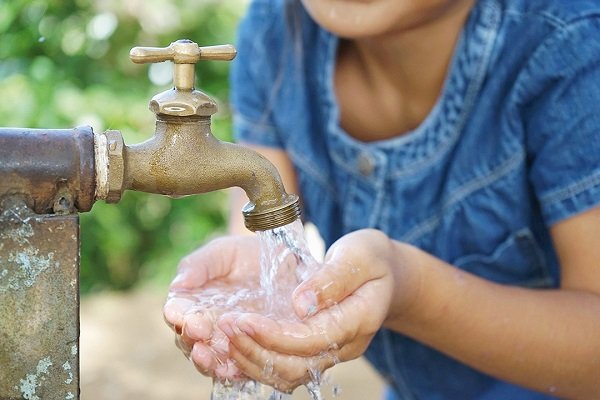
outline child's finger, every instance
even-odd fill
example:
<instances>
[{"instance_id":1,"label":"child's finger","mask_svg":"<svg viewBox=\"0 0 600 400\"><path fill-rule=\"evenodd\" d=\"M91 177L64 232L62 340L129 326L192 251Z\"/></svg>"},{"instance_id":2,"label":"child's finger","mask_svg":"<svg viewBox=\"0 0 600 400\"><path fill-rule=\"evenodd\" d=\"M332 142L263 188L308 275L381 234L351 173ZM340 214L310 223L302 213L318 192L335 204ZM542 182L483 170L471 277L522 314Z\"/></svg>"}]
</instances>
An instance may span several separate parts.
<instances>
[{"instance_id":1,"label":"child's finger","mask_svg":"<svg viewBox=\"0 0 600 400\"><path fill-rule=\"evenodd\" d=\"M280 320L276 321L258 314L244 314L235 319L234 323L237 328L248 335L261 346L270 350L280 353L305 357L314 356L335 349L340 348L356 339L359 335L376 331L382 322L373 318L365 298L370 298L367 293L374 291L378 285L373 285L361 288L354 294L337 305L332 306L303 321L290 321ZM217 323L221 326L222 320Z\"/></svg>"},{"instance_id":2,"label":"child's finger","mask_svg":"<svg viewBox=\"0 0 600 400\"><path fill-rule=\"evenodd\" d=\"M228 358L223 361L223 362L219 364L215 370L215 376L221 380L227 380L231 381L242 380L247 379L242 373L237 366L235 360Z\"/></svg>"},{"instance_id":3,"label":"child's finger","mask_svg":"<svg viewBox=\"0 0 600 400\"><path fill-rule=\"evenodd\" d=\"M191 310L186 313L183 317L184 321L181 334L195 341L208 341L213 334L216 317L213 311Z\"/></svg>"},{"instance_id":4,"label":"child's finger","mask_svg":"<svg viewBox=\"0 0 600 400\"><path fill-rule=\"evenodd\" d=\"M191 350L190 357L195 366L198 371L204 375L214 377L215 375L215 370L218 366L217 358L215 354L209 347L209 346L201 342L196 342Z\"/></svg>"},{"instance_id":5,"label":"child's finger","mask_svg":"<svg viewBox=\"0 0 600 400\"><path fill-rule=\"evenodd\" d=\"M339 362L338 356L340 352L333 352L313 357L303 357L281 354L264 349L248 336L232 327L234 334L230 339L231 341L229 355L243 373L253 379L267 384L285 392L291 391L300 385L308 382L323 371Z\"/></svg>"},{"instance_id":6,"label":"child's finger","mask_svg":"<svg viewBox=\"0 0 600 400\"><path fill-rule=\"evenodd\" d=\"M374 265L367 268L361 263L354 262L350 254L333 249L327 263L312 276L297 287L292 295L294 308L299 318L307 318L325 308L341 302L369 281L381 278L384 274L385 270Z\"/></svg>"},{"instance_id":7,"label":"child's finger","mask_svg":"<svg viewBox=\"0 0 600 400\"><path fill-rule=\"evenodd\" d=\"M269 385L281 391L286 392L292 390L299 385L305 382L306 374L304 364L299 357L289 356L282 356L264 349L257 344L249 337L239 331L231 340L229 355L235 361L237 366L244 374L253 379Z\"/></svg>"},{"instance_id":8,"label":"child's finger","mask_svg":"<svg viewBox=\"0 0 600 400\"><path fill-rule=\"evenodd\" d=\"M169 298L166 302L163 308L163 316L165 321L176 333L180 333L184 323L184 316L190 308L194 306L195 302L193 299L179 296L175 296Z\"/></svg>"},{"instance_id":9,"label":"child's finger","mask_svg":"<svg viewBox=\"0 0 600 400\"><path fill-rule=\"evenodd\" d=\"M238 330L249 336L262 347L278 353L307 357L312 356L319 353L328 347L326 338L318 332L313 331L312 327L305 323L299 322L280 320L276 321L264 316L257 314L245 314L235 320L223 322L219 321L219 327L224 323L234 327L229 329L226 333L233 334ZM228 330L227 326L221 329Z\"/></svg>"}]
</instances>

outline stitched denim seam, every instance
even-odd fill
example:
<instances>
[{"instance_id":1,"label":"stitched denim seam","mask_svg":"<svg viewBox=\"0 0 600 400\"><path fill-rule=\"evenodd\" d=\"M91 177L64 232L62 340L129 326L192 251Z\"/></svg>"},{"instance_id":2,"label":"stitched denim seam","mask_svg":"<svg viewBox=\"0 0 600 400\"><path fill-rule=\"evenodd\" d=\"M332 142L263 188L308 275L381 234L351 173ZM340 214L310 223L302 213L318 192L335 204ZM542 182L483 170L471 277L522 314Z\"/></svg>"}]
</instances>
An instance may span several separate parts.
<instances>
[{"instance_id":1,"label":"stitched denim seam","mask_svg":"<svg viewBox=\"0 0 600 400\"><path fill-rule=\"evenodd\" d=\"M380 188L375 189L376 196L371 203L370 213L364 213L368 215L368 225L364 228L375 228L382 212L383 208L383 202L385 195L385 191ZM351 211L346 211L343 216L344 226L349 229L353 229L352 223L356 221L356 213ZM355 204L353 197L357 187L356 182L351 182L346 197L345 201L349 202L349 204ZM378 186L384 180L378 180L377 185Z\"/></svg>"},{"instance_id":2,"label":"stitched denim seam","mask_svg":"<svg viewBox=\"0 0 600 400\"><path fill-rule=\"evenodd\" d=\"M332 159L335 163L335 164L348 173L354 176L354 175L358 175L356 168L353 168L352 164L347 162L334 151L333 151L329 153ZM370 178L368 181L371 182Z\"/></svg>"},{"instance_id":3,"label":"stitched denim seam","mask_svg":"<svg viewBox=\"0 0 600 400\"><path fill-rule=\"evenodd\" d=\"M391 218L390 215L392 209L398 211L401 206L400 204L395 204L395 207L391 205L394 204L391 200L391 196L388 189L383 189L384 195L381 201L382 203L382 209L379 215L379 220L376 224L376 228L385 232L389 232L389 223Z\"/></svg>"},{"instance_id":4,"label":"stitched denim seam","mask_svg":"<svg viewBox=\"0 0 600 400\"><path fill-rule=\"evenodd\" d=\"M548 23L552 26L556 28L563 28L567 23L563 20L549 14L543 13L536 14L527 12L521 12L517 10L511 9L506 9L504 13L506 15L520 17L530 17L538 20L540 19Z\"/></svg>"},{"instance_id":5,"label":"stitched denim seam","mask_svg":"<svg viewBox=\"0 0 600 400\"><path fill-rule=\"evenodd\" d=\"M259 120L259 124L263 124L270 120L276 99L276 95L283 83L283 63L277 69L277 73L269 86L270 90L263 88L265 97L265 106ZM252 42L252 52L255 60L267 59L268 55L264 43L264 39L268 34L269 30L273 28L273 18L267 18L264 20L272 22L269 24L264 24L264 22L258 25L263 29L251 33L255 39ZM260 76L264 71L256 70L259 63L251 61L249 71L252 77ZM263 13L270 13L272 9L266 9L260 8ZM269 2L261 4L262 7L271 6ZM257 82L264 82L264 79L260 79L252 78ZM283 60L285 52L281 50L281 60ZM256 24L253 25L256 29Z\"/></svg>"},{"instance_id":6,"label":"stitched denim seam","mask_svg":"<svg viewBox=\"0 0 600 400\"><path fill-rule=\"evenodd\" d=\"M529 87L529 85L521 81L529 81L531 77L536 75L536 64L540 64L539 59L549 51L551 51L553 46L557 46L562 41L564 46L565 38L580 26L579 25L590 21L592 17L598 18L600 14L588 14L572 20L556 28L556 30L548 35L532 53L526 65L518 75L514 81L514 87L517 88L515 95L516 99L524 98L522 91Z\"/></svg>"},{"instance_id":7,"label":"stitched denim seam","mask_svg":"<svg viewBox=\"0 0 600 400\"><path fill-rule=\"evenodd\" d=\"M545 206L550 206L556 203L572 198L589 189L600 185L600 169L597 172L565 187L554 190L540 197L541 204Z\"/></svg>"},{"instance_id":8,"label":"stitched denim seam","mask_svg":"<svg viewBox=\"0 0 600 400\"><path fill-rule=\"evenodd\" d=\"M347 193L347 201L354 205L353 196L356 190L356 177L359 177L373 188L376 194L371 204L371 211L369 214L367 228L375 228L384 207L384 200L386 193L384 189L385 179L383 172L385 172L387 163L385 157L381 157L382 161L380 162L382 174L374 174L375 179L367 179L361 175L351 174L352 177L355 178L353 182L349 182L350 188ZM348 220L355 216L355 212L345 212L344 215L343 220L346 227L350 227L352 221L348 222Z\"/></svg>"},{"instance_id":9,"label":"stitched denim seam","mask_svg":"<svg viewBox=\"0 0 600 400\"><path fill-rule=\"evenodd\" d=\"M413 174L438 162L443 156L447 154L458 139L466 123L481 87L486 74L489 63L496 41L498 26L500 22L499 12L500 8L499 4L495 1L490 1L490 8L494 8L496 12L492 14L493 18L487 30L489 35L486 45L483 51L479 65L471 82L467 90L460 116L457 120L454 131L449 138L445 145L440 147L438 151L433 153L428 157L412 164L403 169L399 169L392 174L390 174L390 178L395 179Z\"/></svg>"},{"instance_id":10,"label":"stitched denim seam","mask_svg":"<svg viewBox=\"0 0 600 400\"><path fill-rule=\"evenodd\" d=\"M447 214L447 210L479 190L489 186L498 180L509 174L521 164L525 159L525 153L522 151L517 153L502 163L489 174L484 177L474 179L466 183L461 187L446 201L440 206L440 211L435 214L408 231L401 240L411 243L423 235L432 230L439 224L443 216Z\"/></svg>"},{"instance_id":11,"label":"stitched denim seam","mask_svg":"<svg viewBox=\"0 0 600 400\"><path fill-rule=\"evenodd\" d=\"M270 120L276 101L277 93L281 88L283 81L283 64L277 69L277 73L273 80L269 90L264 111L261 115L260 122L265 123ZM265 52L264 46L261 46L262 54L257 52L256 57L266 57ZM281 57L285 57L283 55L283 51Z\"/></svg>"},{"instance_id":12,"label":"stitched denim seam","mask_svg":"<svg viewBox=\"0 0 600 400\"><path fill-rule=\"evenodd\" d=\"M332 188L326 177L313 167L309 162L305 161L303 157L298 156L293 150L287 149L289 155L292 161L296 166L298 168L308 175L315 181L324 189L328 192L335 197L337 194L336 190Z\"/></svg>"},{"instance_id":13,"label":"stitched denim seam","mask_svg":"<svg viewBox=\"0 0 600 400\"><path fill-rule=\"evenodd\" d=\"M530 279L519 281L515 281L514 284L524 287L546 287L551 285L553 280L544 255L541 251L531 230L527 225L514 231L499 245L490 253L486 254L479 253L462 256L452 261L451 264L459 268L463 268L473 262L480 262L486 264L494 263L507 249L516 246L521 249L529 264L533 267L532 271L538 275ZM526 237L526 246L524 246L522 236Z\"/></svg>"},{"instance_id":14,"label":"stitched denim seam","mask_svg":"<svg viewBox=\"0 0 600 400\"><path fill-rule=\"evenodd\" d=\"M508 239L504 239L502 243L495 248L492 253L488 254L471 254L464 256L460 257L452 262L453 265L460 267L468 264L478 260L485 263L489 263L494 261L498 258L499 254L501 254L508 248L512 246L517 245L517 236L525 233L532 236L531 230L527 227L525 227L520 229L509 235Z\"/></svg>"},{"instance_id":15,"label":"stitched denim seam","mask_svg":"<svg viewBox=\"0 0 600 400\"><path fill-rule=\"evenodd\" d=\"M356 203L353 198L356 190L356 183L351 181L347 183L348 187L345 196L344 200L345 204L349 204L349 207L351 210ZM354 213L348 210L348 209L344 209L344 211L342 214L342 219L344 231L348 231L353 230L352 222L356 219Z\"/></svg>"},{"instance_id":16,"label":"stitched denim seam","mask_svg":"<svg viewBox=\"0 0 600 400\"><path fill-rule=\"evenodd\" d=\"M383 183L384 179L380 179L377 183L378 188L376 192L377 194L373 204L374 204L370 217L369 222L369 228L375 228L383 207L384 191L381 187Z\"/></svg>"},{"instance_id":17,"label":"stitched denim seam","mask_svg":"<svg viewBox=\"0 0 600 400\"><path fill-rule=\"evenodd\" d=\"M238 111L233 113L233 121L235 125L243 129L249 128L253 130L259 130L271 135L277 135L277 130L274 126L263 121L262 120L258 122L255 122L245 116Z\"/></svg>"},{"instance_id":18,"label":"stitched denim seam","mask_svg":"<svg viewBox=\"0 0 600 400\"><path fill-rule=\"evenodd\" d=\"M329 111L331 106L329 96L327 90L327 79L330 68L334 67L328 64L327 56L330 50L328 46L331 46L330 41L333 40L328 32L324 30L320 30L318 35L319 45L319 50L317 53L316 57L318 57L319 64L325 66L317 76L317 81L318 85L321 90L319 91L321 95L318 98L322 108ZM327 126L329 126L330 112L328 111L327 114Z\"/></svg>"}]
</instances>

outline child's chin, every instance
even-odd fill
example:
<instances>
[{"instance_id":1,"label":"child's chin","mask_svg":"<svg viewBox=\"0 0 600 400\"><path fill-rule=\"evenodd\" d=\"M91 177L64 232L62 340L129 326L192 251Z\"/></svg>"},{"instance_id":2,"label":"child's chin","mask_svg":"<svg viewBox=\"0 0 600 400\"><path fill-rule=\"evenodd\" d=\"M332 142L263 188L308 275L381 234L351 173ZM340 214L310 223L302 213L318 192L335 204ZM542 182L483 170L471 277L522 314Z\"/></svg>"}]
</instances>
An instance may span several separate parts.
<instances>
[{"instance_id":1,"label":"child's chin","mask_svg":"<svg viewBox=\"0 0 600 400\"><path fill-rule=\"evenodd\" d=\"M316 23L328 31L340 37L350 39L356 39L377 36L384 34L389 31L394 29L394 15L402 12L395 3L398 0L301 0L305 7Z\"/></svg>"}]
</instances>

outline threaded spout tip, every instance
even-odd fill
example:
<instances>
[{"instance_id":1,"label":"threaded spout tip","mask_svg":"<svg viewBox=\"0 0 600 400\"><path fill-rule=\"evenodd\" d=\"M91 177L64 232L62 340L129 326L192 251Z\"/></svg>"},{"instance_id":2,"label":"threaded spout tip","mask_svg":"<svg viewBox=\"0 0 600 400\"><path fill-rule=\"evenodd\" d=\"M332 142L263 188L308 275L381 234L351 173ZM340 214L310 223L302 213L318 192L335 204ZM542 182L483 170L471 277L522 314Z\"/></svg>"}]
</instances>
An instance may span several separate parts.
<instances>
[{"instance_id":1,"label":"threaded spout tip","mask_svg":"<svg viewBox=\"0 0 600 400\"><path fill-rule=\"evenodd\" d=\"M290 194L284 204L263 210L257 210L252 203L248 203L242 210L244 217L245 226L252 231L264 231L269 230L289 224L293 222L301 216L301 210L298 196Z\"/></svg>"}]
</instances>

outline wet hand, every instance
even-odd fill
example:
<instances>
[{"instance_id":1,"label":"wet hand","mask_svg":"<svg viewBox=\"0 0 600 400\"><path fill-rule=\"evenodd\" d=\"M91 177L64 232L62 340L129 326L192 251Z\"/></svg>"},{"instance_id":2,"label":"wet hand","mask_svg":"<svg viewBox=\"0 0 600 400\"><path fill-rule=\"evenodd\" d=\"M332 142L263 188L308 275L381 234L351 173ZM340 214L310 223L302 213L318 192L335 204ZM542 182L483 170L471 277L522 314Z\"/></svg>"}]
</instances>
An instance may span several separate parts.
<instances>
[{"instance_id":1,"label":"wet hand","mask_svg":"<svg viewBox=\"0 0 600 400\"><path fill-rule=\"evenodd\" d=\"M314 375L318 374L338 362L354 359L363 354L372 338L385 320L389 310L394 287L394 276L391 270L395 255L393 242L381 232L373 230L363 230L347 235L334 244L328 252L325 265L315 274L296 288L293 295L294 308L299 318L290 321L274 320L259 314L229 314L220 318L218 325L229 339L229 355L244 374L251 378L285 391L293 390L297 386L314 379Z\"/></svg>"},{"instance_id":2,"label":"wet hand","mask_svg":"<svg viewBox=\"0 0 600 400\"><path fill-rule=\"evenodd\" d=\"M217 319L225 312L235 310L257 310L257 301L259 268L258 259L259 246L257 238L232 236L216 239L187 256L180 262L177 275L170 287L170 295L164 307L164 317L166 322L176 333L176 344L188 358L192 360L200 372L206 375L226 379L235 379L243 376L228 357L229 340L216 326Z\"/></svg>"}]
</instances>

